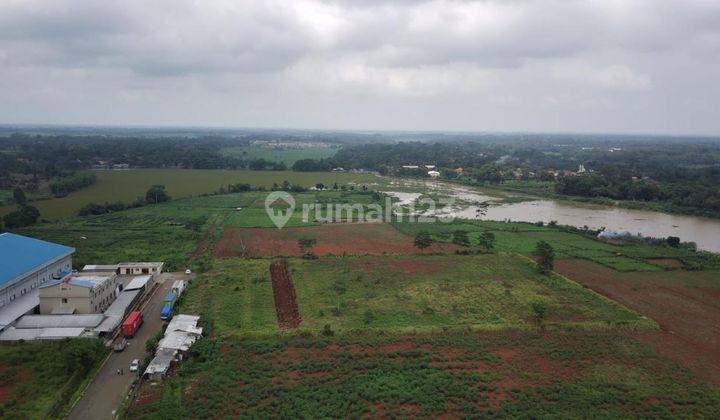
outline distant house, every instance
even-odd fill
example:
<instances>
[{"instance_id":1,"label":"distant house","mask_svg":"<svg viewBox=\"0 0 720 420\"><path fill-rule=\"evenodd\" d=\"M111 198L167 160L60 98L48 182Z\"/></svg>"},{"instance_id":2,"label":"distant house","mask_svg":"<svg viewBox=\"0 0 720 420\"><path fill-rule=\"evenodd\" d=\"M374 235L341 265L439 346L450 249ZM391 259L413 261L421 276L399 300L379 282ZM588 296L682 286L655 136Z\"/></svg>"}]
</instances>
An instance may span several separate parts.
<instances>
[{"instance_id":1,"label":"distant house","mask_svg":"<svg viewBox=\"0 0 720 420\"><path fill-rule=\"evenodd\" d=\"M432 171L428 171L427 173L430 177L434 178L438 178L440 176L440 172L433 170Z\"/></svg>"},{"instance_id":2,"label":"distant house","mask_svg":"<svg viewBox=\"0 0 720 420\"><path fill-rule=\"evenodd\" d=\"M403 165L402 168L405 169L419 169L419 166L417 165Z\"/></svg>"},{"instance_id":3,"label":"distant house","mask_svg":"<svg viewBox=\"0 0 720 420\"><path fill-rule=\"evenodd\" d=\"M425 168L429 170L432 170L436 168L436 166L434 165L425 165Z\"/></svg>"},{"instance_id":4,"label":"distant house","mask_svg":"<svg viewBox=\"0 0 720 420\"><path fill-rule=\"evenodd\" d=\"M117 274L122 275L140 275L145 274L156 275L162 272L162 270L164 263L160 262L125 262L117 265Z\"/></svg>"}]
</instances>

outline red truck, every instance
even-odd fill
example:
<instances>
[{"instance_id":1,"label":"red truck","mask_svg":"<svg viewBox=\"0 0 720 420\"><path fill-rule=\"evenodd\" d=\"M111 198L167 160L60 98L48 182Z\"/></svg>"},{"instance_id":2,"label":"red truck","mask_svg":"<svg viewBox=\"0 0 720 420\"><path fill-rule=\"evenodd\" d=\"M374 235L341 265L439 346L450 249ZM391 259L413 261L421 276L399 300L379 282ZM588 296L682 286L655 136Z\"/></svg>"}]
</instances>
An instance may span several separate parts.
<instances>
[{"instance_id":1,"label":"red truck","mask_svg":"<svg viewBox=\"0 0 720 420\"><path fill-rule=\"evenodd\" d=\"M122 334L127 338L132 338L143 323L143 319L142 314L138 311L132 311L124 321L121 326Z\"/></svg>"}]
</instances>

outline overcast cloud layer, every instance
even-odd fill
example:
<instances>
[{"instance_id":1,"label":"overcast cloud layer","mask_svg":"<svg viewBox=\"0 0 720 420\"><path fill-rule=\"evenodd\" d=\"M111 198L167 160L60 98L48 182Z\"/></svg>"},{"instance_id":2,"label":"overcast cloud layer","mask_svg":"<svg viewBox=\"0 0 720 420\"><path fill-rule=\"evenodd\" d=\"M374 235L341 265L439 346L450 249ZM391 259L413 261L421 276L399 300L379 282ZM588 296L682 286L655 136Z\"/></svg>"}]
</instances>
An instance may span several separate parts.
<instances>
[{"instance_id":1,"label":"overcast cloud layer","mask_svg":"<svg viewBox=\"0 0 720 420\"><path fill-rule=\"evenodd\" d=\"M151 1L3 0L0 4L0 123L56 123L287 127L368 129L626 132L720 134L720 0L582 0L396 1L201 1L179 0Z\"/></svg>"}]
</instances>

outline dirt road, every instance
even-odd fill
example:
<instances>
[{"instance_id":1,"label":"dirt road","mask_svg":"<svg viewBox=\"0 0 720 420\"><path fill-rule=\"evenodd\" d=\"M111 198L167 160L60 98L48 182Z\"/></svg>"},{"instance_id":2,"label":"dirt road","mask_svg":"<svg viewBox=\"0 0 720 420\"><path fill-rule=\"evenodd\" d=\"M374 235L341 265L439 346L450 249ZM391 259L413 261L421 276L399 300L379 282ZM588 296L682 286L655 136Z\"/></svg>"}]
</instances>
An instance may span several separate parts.
<instances>
[{"instance_id":1,"label":"dirt road","mask_svg":"<svg viewBox=\"0 0 720 420\"><path fill-rule=\"evenodd\" d=\"M160 331L163 323L159 316L165 294L169 291L173 281L177 279L188 279L184 274L168 273L163 273L158 282L158 287L142 311L144 323L134 338L128 340L128 345L124 351L119 353L112 353L108 358L69 415L68 419L112 419L137 374L129 372L129 366L133 359L143 360L146 355L145 342ZM124 375L118 375L118 369L123 369Z\"/></svg>"}]
</instances>

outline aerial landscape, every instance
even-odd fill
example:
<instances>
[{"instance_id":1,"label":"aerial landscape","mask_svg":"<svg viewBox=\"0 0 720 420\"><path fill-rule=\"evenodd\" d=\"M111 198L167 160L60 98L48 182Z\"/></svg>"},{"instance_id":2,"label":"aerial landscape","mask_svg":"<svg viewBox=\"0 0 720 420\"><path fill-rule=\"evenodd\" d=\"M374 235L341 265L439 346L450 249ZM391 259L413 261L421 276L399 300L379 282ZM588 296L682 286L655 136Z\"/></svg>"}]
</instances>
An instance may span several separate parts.
<instances>
[{"instance_id":1,"label":"aerial landscape","mask_svg":"<svg viewBox=\"0 0 720 420\"><path fill-rule=\"evenodd\" d=\"M717 105L720 68L720 7L713 2L592 2L524 1L298 2L129 2L123 4L62 0L55 3L11 2L0 4L0 178L0 419L324 418L720 418L720 116Z\"/></svg>"}]
</instances>

